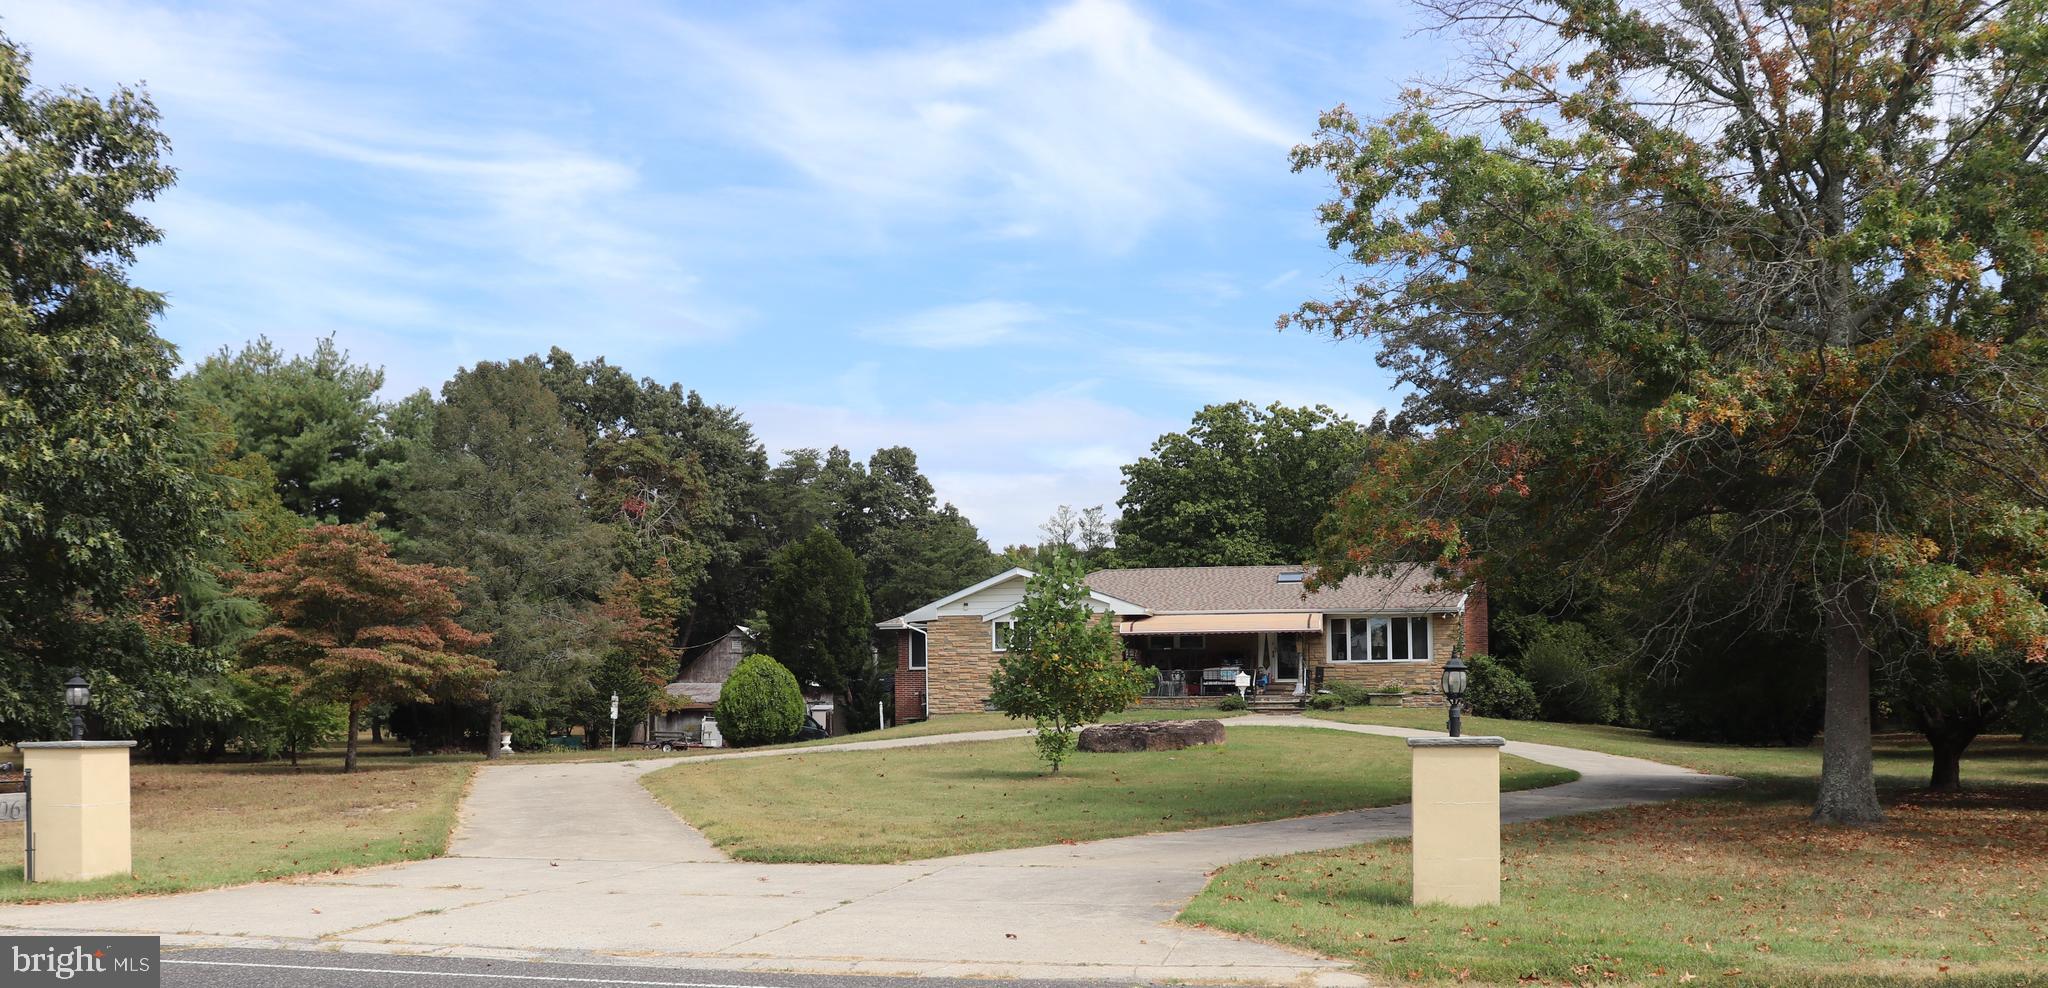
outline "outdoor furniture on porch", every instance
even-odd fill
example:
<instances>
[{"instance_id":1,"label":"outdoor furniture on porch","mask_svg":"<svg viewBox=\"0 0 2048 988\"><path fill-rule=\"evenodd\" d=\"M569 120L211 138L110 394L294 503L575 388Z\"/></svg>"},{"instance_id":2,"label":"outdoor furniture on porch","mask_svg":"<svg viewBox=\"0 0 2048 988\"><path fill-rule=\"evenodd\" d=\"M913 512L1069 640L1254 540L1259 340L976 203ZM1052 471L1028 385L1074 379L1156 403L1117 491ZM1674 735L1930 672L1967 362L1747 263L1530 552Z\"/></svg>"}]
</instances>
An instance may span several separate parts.
<instances>
[{"instance_id":1,"label":"outdoor furniture on porch","mask_svg":"<svg viewBox=\"0 0 2048 988\"><path fill-rule=\"evenodd\" d=\"M1217 695L1237 692L1236 678L1242 671L1241 665L1227 665L1205 668L1201 672L1200 695Z\"/></svg>"},{"instance_id":2,"label":"outdoor furniture on porch","mask_svg":"<svg viewBox=\"0 0 2048 988\"><path fill-rule=\"evenodd\" d=\"M1149 696L1161 698L1172 698L1188 696L1186 673L1181 670L1164 670L1159 672Z\"/></svg>"}]
</instances>

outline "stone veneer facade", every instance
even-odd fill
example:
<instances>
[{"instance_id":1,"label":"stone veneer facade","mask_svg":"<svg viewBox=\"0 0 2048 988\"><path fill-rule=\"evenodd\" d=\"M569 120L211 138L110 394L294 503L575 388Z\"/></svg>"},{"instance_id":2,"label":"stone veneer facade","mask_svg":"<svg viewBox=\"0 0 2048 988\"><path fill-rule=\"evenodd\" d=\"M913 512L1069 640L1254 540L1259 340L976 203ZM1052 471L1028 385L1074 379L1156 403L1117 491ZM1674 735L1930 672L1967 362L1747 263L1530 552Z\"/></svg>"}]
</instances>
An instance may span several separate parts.
<instances>
[{"instance_id":1,"label":"stone veneer facade","mask_svg":"<svg viewBox=\"0 0 2048 988\"><path fill-rule=\"evenodd\" d=\"M990 678L995 671L999 654L992 650L991 625L975 615L949 615L933 619L926 625L928 637L927 651L928 667L929 713L933 715L987 711L990 691Z\"/></svg>"}]
</instances>

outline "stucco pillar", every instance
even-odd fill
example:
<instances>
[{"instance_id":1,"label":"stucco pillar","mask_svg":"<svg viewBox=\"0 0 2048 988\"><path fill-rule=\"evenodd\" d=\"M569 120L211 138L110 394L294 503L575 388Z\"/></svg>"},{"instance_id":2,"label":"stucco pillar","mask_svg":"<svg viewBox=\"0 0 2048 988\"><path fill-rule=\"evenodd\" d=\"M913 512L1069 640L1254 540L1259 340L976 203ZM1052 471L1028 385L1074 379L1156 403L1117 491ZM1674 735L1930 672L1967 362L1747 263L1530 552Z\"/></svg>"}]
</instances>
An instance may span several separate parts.
<instances>
[{"instance_id":1,"label":"stucco pillar","mask_svg":"<svg viewBox=\"0 0 2048 988\"><path fill-rule=\"evenodd\" d=\"M130 786L130 751L136 741L109 741L22 742L17 745L31 779L29 846L34 849L34 881L73 881L131 873Z\"/></svg>"},{"instance_id":2,"label":"stucco pillar","mask_svg":"<svg viewBox=\"0 0 2048 988\"><path fill-rule=\"evenodd\" d=\"M1408 739L1412 754L1413 899L1416 904L1442 904L1462 906L1494 905L1500 902L1500 822L1499 755L1503 737L1430 737Z\"/></svg>"}]
</instances>

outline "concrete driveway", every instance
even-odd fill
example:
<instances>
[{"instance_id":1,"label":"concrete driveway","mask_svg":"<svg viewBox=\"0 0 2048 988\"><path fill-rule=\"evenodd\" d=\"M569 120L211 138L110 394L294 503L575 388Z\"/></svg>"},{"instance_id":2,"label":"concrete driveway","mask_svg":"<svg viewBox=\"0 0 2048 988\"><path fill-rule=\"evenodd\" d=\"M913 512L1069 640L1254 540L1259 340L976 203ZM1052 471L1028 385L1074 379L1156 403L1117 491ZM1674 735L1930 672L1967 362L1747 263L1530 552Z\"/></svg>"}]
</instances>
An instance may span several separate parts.
<instances>
[{"instance_id":1,"label":"concrete driveway","mask_svg":"<svg viewBox=\"0 0 2048 988\"><path fill-rule=\"evenodd\" d=\"M896 865L758 865L731 861L647 794L637 777L676 761L487 766L479 772L448 857L345 874L162 897L0 908L0 930L153 933L172 944L437 954L707 969L1071 979L1358 983L1340 963L1169 922L1217 867L1245 858L1334 847L1408 833L1408 808L1398 806L1239 826L971 855ZM1732 781L1640 760L1550 746L1509 743L1507 753L1580 771L1577 783L1504 796L1503 819L1518 821L1692 795ZM1411 737L1429 733L1281 716L1237 723ZM815 752L916 746L1023 734L1006 731L835 745ZM711 758L781 757L788 752L740 752Z\"/></svg>"}]
</instances>

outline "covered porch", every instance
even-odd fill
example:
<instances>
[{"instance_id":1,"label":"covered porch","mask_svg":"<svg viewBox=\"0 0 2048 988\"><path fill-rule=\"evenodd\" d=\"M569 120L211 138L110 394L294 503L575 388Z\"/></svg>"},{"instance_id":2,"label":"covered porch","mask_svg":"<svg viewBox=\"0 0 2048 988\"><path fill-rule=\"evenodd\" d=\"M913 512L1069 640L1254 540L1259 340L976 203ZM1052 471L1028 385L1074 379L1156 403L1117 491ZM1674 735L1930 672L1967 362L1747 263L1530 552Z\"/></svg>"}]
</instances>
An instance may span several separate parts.
<instances>
[{"instance_id":1,"label":"covered porch","mask_svg":"<svg viewBox=\"0 0 2048 988\"><path fill-rule=\"evenodd\" d=\"M1266 675L1266 694L1306 695L1313 688L1305 659L1307 637L1320 634L1320 614L1295 612L1159 615L1119 621L1119 631L1134 662L1153 668L1158 674L1148 697L1162 699L1235 694L1237 674L1244 673L1256 683L1261 671Z\"/></svg>"}]
</instances>

